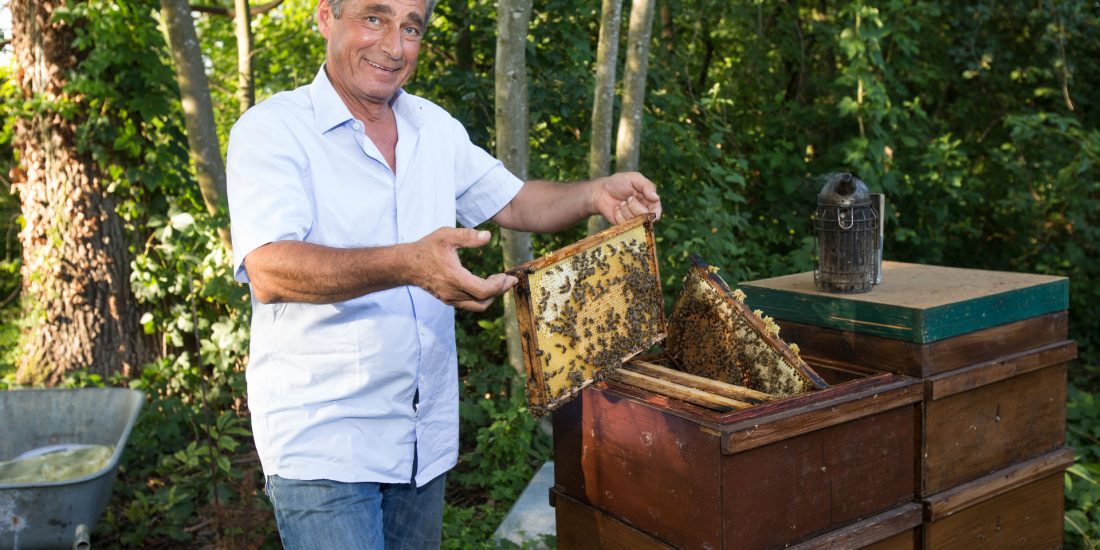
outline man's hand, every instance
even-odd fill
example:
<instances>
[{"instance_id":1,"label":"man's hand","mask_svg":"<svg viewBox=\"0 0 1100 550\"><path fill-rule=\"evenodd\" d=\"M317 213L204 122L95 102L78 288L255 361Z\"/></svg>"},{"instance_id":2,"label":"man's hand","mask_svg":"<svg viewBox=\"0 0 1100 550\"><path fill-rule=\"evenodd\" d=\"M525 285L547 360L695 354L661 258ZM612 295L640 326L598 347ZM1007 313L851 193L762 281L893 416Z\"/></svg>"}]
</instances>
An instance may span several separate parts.
<instances>
[{"instance_id":1,"label":"man's hand","mask_svg":"<svg viewBox=\"0 0 1100 550\"><path fill-rule=\"evenodd\" d=\"M461 229L442 227L412 244L415 285L424 289L441 301L457 308L480 312L488 308L496 298L514 286L519 281L514 277L501 272L484 279L473 274L461 265L457 252L458 248L473 248L483 246L489 242L491 234L487 231L480 231L469 228Z\"/></svg>"},{"instance_id":2,"label":"man's hand","mask_svg":"<svg viewBox=\"0 0 1100 550\"><path fill-rule=\"evenodd\" d=\"M635 172L621 172L595 181L592 199L594 209L612 224L619 224L641 214L653 213L659 221L662 211L662 206L654 184L642 174Z\"/></svg>"}]
</instances>

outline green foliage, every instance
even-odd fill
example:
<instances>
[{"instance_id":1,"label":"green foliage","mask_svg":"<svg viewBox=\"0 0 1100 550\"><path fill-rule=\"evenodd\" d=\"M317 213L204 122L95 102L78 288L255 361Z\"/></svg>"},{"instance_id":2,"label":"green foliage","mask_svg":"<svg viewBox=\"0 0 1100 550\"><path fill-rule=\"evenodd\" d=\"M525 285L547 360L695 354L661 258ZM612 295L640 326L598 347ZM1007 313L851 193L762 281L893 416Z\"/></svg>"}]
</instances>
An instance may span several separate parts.
<instances>
[{"instance_id":1,"label":"green foliage","mask_svg":"<svg viewBox=\"0 0 1100 550\"><path fill-rule=\"evenodd\" d=\"M1067 473L1067 545L1094 548L1100 538L1096 503L1100 498L1100 419L1095 401L1100 388L1100 318L1090 314L1100 299L1100 234L1100 95L1100 13L1090 0L1053 0L955 4L926 0L833 0L810 3L713 0L668 0L668 19L657 18L651 50L641 169L660 186L666 212L656 232L666 298L676 295L689 253L701 254L731 282L810 270L816 175L850 169L888 198L886 257L894 260L1069 276L1071 328L1082 358L1070 370L1069 435L1078 462ZM274 544L273 523L254 476L259 475L243 404L248 314L246 289L233 281L228 255L216 238L226 220L206 215L186 157L179 102L163 37L155 26L156 1L96 1L72 6L62 17L81 20L79 44L89 58L71 80L90 116L81 141L104 170L135 239L133 285L143 307L145 330L161 339L162 357L133 381L105 381L74 374L69 384L130 383L151 397L127 449L116 493L99 536L121 547L211 543ZM448 547L482 547L535 468L549 455L549 441L526 412L517 376L507 364L499 305L484 314L457 315L461 392L460 463L449 478L444 538ZM558 180L581 179L586 173L598 5L585 0L538 0L529 33L530 177ZM462 0L438 5L409 90L438 102L465 124L473 140L492 151L496 1ZM323 42L315 31L314 0L288 0L253 20L257 100L312 81L323 57ZM196 21L209 66L219 134L224 139L239 113L236 94L236 44L230 19L201 14ZM18 287L17 204L0 194L0 215L8 222L0 267L0 299ZM42 105L24 102L7 77L0 82L0 175L10 168L12 118ZM479 275L501 270L496 242L486 248L462 251L464 264ZM579 238L581 226L557 235L534 237L538 256ZM6 349L20 319L0 324L0 346Z\"/></svg>"},{"instance_id":2,"label":"green foliage","mask_svg":"<svg viewBox=\"0 0 1100 550\"><path fill-rule=\"evenodd\" d=\"M1067 443L1073 449L1075 461L1065 474L1066 502L1065 528L1070 548L1086 548L1091 550L1100 546L1100 392L1089 393L1070 386L1067 413Z\"/></svg>"}]
</instances>

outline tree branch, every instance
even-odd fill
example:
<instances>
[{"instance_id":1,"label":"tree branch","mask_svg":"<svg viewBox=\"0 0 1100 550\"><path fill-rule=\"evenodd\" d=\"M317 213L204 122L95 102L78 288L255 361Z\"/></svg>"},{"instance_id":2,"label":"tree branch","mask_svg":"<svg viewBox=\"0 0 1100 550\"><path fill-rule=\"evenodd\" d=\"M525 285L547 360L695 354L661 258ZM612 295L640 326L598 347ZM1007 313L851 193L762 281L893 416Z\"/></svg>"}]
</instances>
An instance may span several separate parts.
<instances>
[{"instance_id":1,"label":"tree branch","mask_svg":"<svg viewBox=\"0 0 1100 550\"><path fill-rule=\"evenodd\" d=\"M232 18L236 18L236 9L230 8L220 6L200 5L190 5L191 12L193 11ZM280 5L285 0L273 0L268 3L253 7L250 7L249 11L251 16L259 15L271 10Z\"/></svg>"}]
</instances>

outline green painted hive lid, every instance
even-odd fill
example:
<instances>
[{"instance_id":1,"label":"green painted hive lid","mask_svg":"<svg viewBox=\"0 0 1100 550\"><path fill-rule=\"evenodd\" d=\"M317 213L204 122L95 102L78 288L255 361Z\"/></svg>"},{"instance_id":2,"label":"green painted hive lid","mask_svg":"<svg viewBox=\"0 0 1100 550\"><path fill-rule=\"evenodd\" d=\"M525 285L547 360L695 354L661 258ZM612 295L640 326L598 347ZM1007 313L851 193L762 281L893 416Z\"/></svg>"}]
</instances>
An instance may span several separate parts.
<instances>
[{"instance_id":1,"label":"green painted hive lid","mask_svg":"<svg viewBox=\"0 0 1100 550\"><path fill-rule=\"evenodd\" d=\"M777 319L923 344L1062 310L1068 309L1068 281L1066 277L957 268L897 262L883 262L882 283L865 294L835 294L816 289L812 272L808 272L741 283L740 287L747 296L746 303L753 308L759 308Z\"/></svg>"}]
</instances>

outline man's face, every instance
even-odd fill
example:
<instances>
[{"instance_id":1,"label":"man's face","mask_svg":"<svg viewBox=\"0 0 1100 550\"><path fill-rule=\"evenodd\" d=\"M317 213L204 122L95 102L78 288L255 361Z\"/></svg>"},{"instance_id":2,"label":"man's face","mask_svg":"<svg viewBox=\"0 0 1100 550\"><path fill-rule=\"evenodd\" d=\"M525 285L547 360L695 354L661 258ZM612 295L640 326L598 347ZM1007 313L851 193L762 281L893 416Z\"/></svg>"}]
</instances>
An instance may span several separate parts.
<instances>
[{"instance_id":1,"label":"man's face","mask_svg":"<svg viewBox=\"0 0 1100 550\"><path fill-rule=\"evenodd\" d=\"M328 0L321 0L318 7L317 18L320 31L327 41L326 52L326 66L334 87L358 101L378 104L390 101L414 70L426 21L426 0L344 0L339 19L334 14Z\"/></svg>"}]
</instances>

